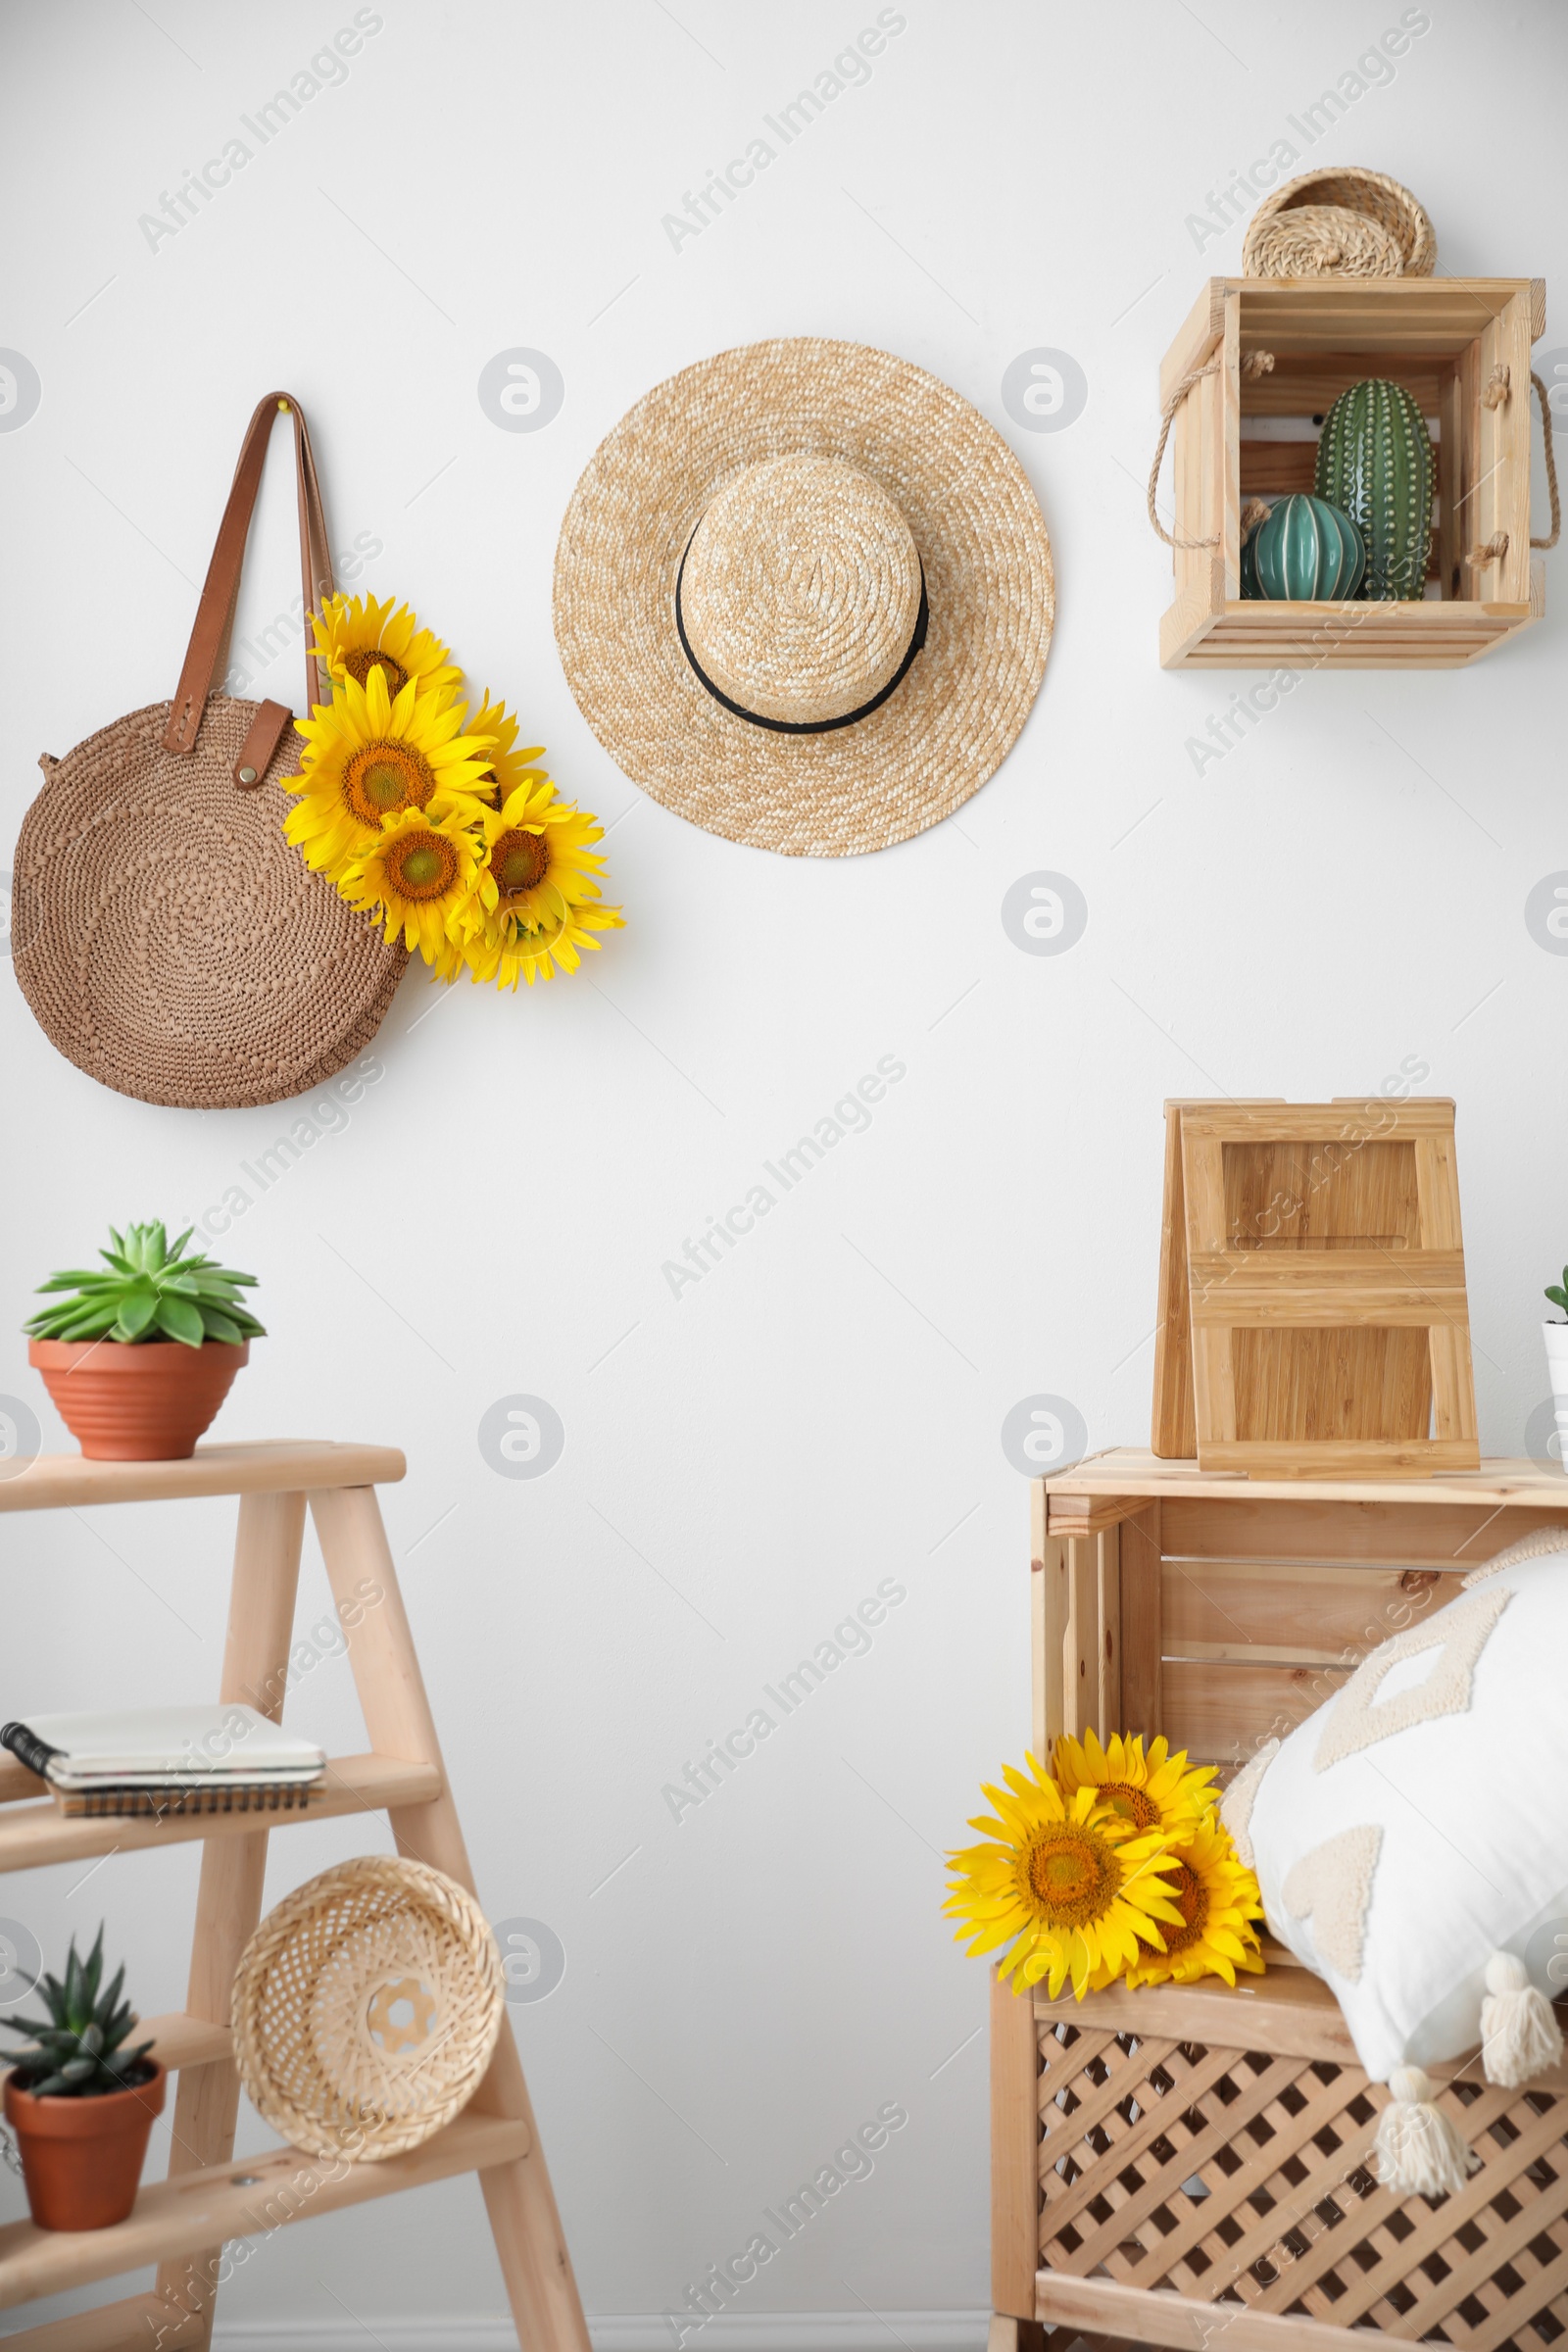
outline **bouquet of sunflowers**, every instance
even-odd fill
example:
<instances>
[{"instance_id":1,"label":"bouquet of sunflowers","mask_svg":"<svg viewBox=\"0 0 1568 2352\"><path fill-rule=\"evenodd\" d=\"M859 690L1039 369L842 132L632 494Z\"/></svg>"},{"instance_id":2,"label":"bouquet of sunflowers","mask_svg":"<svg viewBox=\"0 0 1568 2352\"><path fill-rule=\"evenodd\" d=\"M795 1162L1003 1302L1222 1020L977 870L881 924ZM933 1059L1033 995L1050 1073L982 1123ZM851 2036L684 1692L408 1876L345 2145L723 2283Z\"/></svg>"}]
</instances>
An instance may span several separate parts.
<instances>
[{"instance_id":1,"label":"bouquet of sunflowers","mask_svg":"<svg viewBox=\"0 0 1568 2352\"><path fill-rule=\"evenodd\" d=\"M1263 1916L1259 1887L1219 1818L1211 1767L1190 1767L1186 1752L1169 1753L1166 1740L1115 1736L1103 1748L1091 1729L1082 1740L1058 1739L1049 1772L1031 1754L1028 1774L1004 1766L1004 1788L982 1785L998 1818L977 1816L968 1826L991 1835L987 1841L948 1856L956 1875L944 1909L963 1922L955 1935L975 1955L1010 1946L999 1965L1018 1993L1045 1978L1052 1999L1069 1980L1076 1998L1124 1978L1129 1987L1217 1975L1234 1986L1236 1970L1263 1973L1257 1924Z\"/></svg>"},{"instance_id":2,"label":"bouquet of sunflowers","mask_svg":"<svg viewBox=\"0 0 1568 2352\"><path fill-rule=\"evenodd\" d=\"M578 968L580 949L598 949L597 933L623 926L621 911L600 902L604 861L590 847L604 837L595 818L561 800L542 765L543 747L519 747L517 718L486 696L470 727L448 650L403 606L338 594L312 617L316 653L331 679L332 699L298 725L307 746L300 773L284 783L299 798L283 828L310 867L324 874L347 902L424 957L436 977L450 982L465 968L472 979L512 987Z\"/></svg>"}]
</instances>

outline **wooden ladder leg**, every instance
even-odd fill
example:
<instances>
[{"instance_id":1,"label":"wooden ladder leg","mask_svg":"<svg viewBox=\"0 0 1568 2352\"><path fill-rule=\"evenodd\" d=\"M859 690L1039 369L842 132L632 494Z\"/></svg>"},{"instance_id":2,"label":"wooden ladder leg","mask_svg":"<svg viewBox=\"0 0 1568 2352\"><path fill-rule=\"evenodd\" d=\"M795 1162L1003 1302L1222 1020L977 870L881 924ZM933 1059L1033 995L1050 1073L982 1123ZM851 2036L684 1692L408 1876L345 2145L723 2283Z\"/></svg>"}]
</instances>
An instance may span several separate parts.
<instances>
[{"instance_id":1,"label":"wooden ladder leg","mask_svg":"<svg viewBox=\"0 0 1568 2352\"><path fill-rule=\"evenodd\" d=\"M456 1805L447 1787L440 1748L373 1488L316 1492L310 1499L372 1750L406 1760L431 1763L443 1772L443 1793L431 1803L388 1811L399 1853L429 1864L476 1893ZM525 2352L591 2352L583 2314L509 2017L505 2022L490 2068L471 2103L473 2110L524 2121L531 2143L523 2155L479 2177L518 2335Z\"/></svg>"},{"instance_id":2,"label":"wooden ladder leg","mask_svg":"<svg viewBox=\"0 0 1568 2352\"><path fill-rule=\"evenodd\" d=\"M303 1494L254 1494L241 1496L220 1694L222 1702L247 1702L274 1723L281 1718L295 1607L305 1514ZM200 1876L187 2012L215 2024L230 2024L232 1982L240 1955L261 1916L269 1833L263 1828L254 1834L211 1839L205 1845ZM170 2177L226 2161L233 2153L239 2095L238 2076L232 2060L226 2057L179 2073L169 2169ZM182 2352L204 2352L211 2339L221 2246L160 2265L156 2290L168 2302L171 2328L183 2320L187 2330L176 2337Z\"/></svg>"}]
</instances>

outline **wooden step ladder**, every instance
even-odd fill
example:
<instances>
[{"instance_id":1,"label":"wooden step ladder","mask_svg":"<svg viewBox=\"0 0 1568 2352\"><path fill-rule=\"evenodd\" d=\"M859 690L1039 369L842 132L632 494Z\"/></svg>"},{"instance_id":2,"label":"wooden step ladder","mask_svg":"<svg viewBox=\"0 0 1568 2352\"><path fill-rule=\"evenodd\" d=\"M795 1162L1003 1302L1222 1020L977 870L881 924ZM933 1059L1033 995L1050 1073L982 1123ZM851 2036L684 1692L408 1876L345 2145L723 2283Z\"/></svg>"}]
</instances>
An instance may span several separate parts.
<instances>
[{"instance_id":1,"label":"wooden step ladder","mask_svg":"<svg viewBox=\"0 0 1568 2352\"><path fill-rule=\"evenodd\" d=\"M203 1446L186 1462L113 1463L45 1456L0 1484L0 1512L231 1494L240 1497L220 1700L248 1703L274 1722L283 1713L306 1508L315 1521L372 1752L328 1761L325 1795L301 1814L172 1817L159 1820L63 1818L37 1777L9 1757L0 1758L0 1873L201 1838L204 1842L186 2012L142 2022L166 2067L179 2074L168 2180L143 2188L127 2221L97 2232L50 2233L23 2221L0 2230L0 2310L158 2263L156 2289L4 2338L6 2352L198 2352L211 2338L222 2243L466 2172L477 2172L523 2352L589 2352L589 2339L509 2018L484 2080L464 2113L414 2152L378 2163L317 2160L293 2148L233 2162L240 2086L232 2053L229 1995L240 1952L260 1920L270 1830L384 1809L400 1854L435 1866L472 1891L473 1881L374 1491L406 1474L402 1452L372 1446L294 1442Z\"/></svg>"}]
</instances>

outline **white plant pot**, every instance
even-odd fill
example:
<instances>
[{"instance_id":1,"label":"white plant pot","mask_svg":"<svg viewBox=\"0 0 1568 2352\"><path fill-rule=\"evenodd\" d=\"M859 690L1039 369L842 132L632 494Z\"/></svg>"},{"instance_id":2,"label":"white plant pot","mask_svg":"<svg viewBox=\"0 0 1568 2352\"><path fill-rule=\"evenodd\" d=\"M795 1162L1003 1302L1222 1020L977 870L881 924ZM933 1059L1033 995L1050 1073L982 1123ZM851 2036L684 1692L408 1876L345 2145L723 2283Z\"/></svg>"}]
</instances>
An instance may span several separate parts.
<instances>
[{"instance_id":1,"label":"white plant pot","mask_svg":"<svg viewBox=\"0 0 1568 2352\"><path fill-rule=\"evenodd\" d=\"M1547 1321L1543 1326L1548 1373L1553 1398L1559 1454L1564 1466L1568 1469L1568 1322Z\"/></svg>"}]
</instances>

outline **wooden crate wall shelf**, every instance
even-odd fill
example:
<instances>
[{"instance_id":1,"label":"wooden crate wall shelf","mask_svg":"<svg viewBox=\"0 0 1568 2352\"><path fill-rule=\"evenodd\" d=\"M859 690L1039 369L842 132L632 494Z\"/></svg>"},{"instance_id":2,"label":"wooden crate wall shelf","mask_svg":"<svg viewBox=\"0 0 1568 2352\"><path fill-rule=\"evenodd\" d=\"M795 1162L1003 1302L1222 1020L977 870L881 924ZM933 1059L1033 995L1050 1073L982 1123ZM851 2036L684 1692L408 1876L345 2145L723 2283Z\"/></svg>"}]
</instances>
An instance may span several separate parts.
<instances>
[{"instance_id":1,"label":"wooden crate wall shelf","mask_svg":"<svg viewBox=\"0 0 1568 2352\"><path fill-rule=\"evenodd\" d=\"M590 2352L588 2336L509 2019L481 2086L459 2118L411 2153L379 2163L322 2163L291 2147L232 2161L240 2087L230 2034L231 1986L238 1956L260 1919L269 1833L384 1809L399 1852L431 1864L473 1891L473 1879L373 1490L406 1474L401 1452L371 1446L283 1443L202 1446L189 1462L122 1464L43 1457L0 1485L0 1513L232 1494L240 1504L220 1700L248 1702L274 1721L282 1717L306 1511L314 1518L372 1753L330 1760L324 1799L299 1814L122 1819L65 1819L36 1777L9 1756L0 1761L0 1873L197 1839L204 1841L186 2012L145 2021L161 2058L177 2079L167 2180L144 2185L126 2222L92 2232L50 2233L24 2220L0 2228L0 2310L157 2264L155 2287L2 2339L9 2352L203 2352L210 2344L223 2243L463 2174L478 2175L519 2342L530 2352ZM362 1605L368 1578L382 1593L373 1609Z\"/></svg>"},{"instance_id":2,"label":"wooden crate wall shelf","mask_svg":"<svg viewBox=\"0 0 1568 2352\"><path fill-rule=\"evenodd\" d=\"M1443 2200L1399 2199L1378 2186L1370 2149L1387 2090L1366 2081L1333 1993L1275 1947L1262 1979L1050 2000L1042 1988L1020 1999L994 1983L992 2008L993 2352L1065 2352L1081 2333L1097 2352L1140 2342L1212 2352L1351 2352L1374 2333L1484 2352L1543 2352L1568 2332L1568 2068L1510 2092L1485 2083L1477 2057L1434 2071L1441 2098L1483 2162L1463 2192ZM1243 1480L1123 1447L1032 1487L1033 1750L1044 1757L1059 1731L1157 1731L1227 1772L1320 1704L1373 1645L1458 1592L1460 1577L1528 1532L1568 1522L1568 1478L1531 1461L1496 1461L1408 1484Z\"/></svg>"},{"instance_id":3,"label":"wooden crate wall shelf","mask_svg":"<svg viewBox=\"0 0 1568 2352\"><path fill-rule=\"evenodd\" d=\"M1303 1105L1178 1102L1168 1102L1152 1443L1160 1454L1265 1475L1415 1477L1480 1463L1451 1101L1377 1099Z\"/></svg>"},{"instance_id":4,"label":"wooden crate wall shelf","mask_svg":"<svg viewBox=\"0 0 1568 2352\"><path fill-rule=\"evenodd\" d=\"M1196 544L1174 550L1175 594L1159 629L1162 665L1270 668L1452 666L1475 660L1542 614L1545 575L1529 549L1532 429L1531 347L1544 330L1544 281L1538 279L1323 280L1210 280L1161 365L1160 405L1172 398L1186 374L1219 359L1181 401L1173 426L1174 536ZM1348 385L1370 374L1391 378L1411 391L1433 430L1438 459L1437 515L1431 568L1439 596L1408 602L1275 602L1240 598L1241 512L1244 498L1312 487L1303 443L1245 435L1250 418L1290 417L1308 427ZM1494 409L1483 405L1482 391L1499 366L1508 371L1508 396ZM1508 539L1506 555L1481 567L1468 560L1501 533ZM1244 355L1272 352L1273 371L1244 376Z\"/></svg>"}]
</instances>

